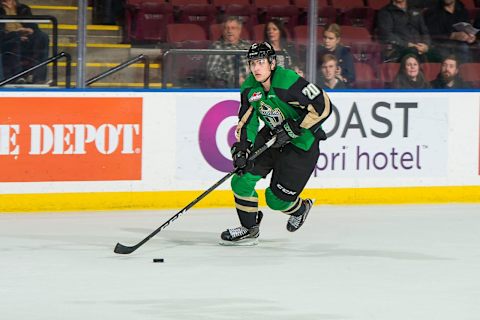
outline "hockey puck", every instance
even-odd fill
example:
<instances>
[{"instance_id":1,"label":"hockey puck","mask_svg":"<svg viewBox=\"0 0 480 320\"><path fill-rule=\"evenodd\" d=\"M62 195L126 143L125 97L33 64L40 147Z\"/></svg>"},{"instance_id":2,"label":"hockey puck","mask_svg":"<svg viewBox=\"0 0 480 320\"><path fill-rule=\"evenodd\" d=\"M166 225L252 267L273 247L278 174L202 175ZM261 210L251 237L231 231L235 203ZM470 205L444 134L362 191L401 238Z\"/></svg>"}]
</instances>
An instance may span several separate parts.
<instances>
[{"instance_id":1,"label":"hockey puck","mask_svg":"<svg viewBox=\"0 0 480 320\"><path fill-rule=\"evenodd\" d=\"M152 262L157 263L158 262L163 263L164 261L164 259L162 258L156 258L152 260L154 261Z\"/></svg>"}]
</instances>

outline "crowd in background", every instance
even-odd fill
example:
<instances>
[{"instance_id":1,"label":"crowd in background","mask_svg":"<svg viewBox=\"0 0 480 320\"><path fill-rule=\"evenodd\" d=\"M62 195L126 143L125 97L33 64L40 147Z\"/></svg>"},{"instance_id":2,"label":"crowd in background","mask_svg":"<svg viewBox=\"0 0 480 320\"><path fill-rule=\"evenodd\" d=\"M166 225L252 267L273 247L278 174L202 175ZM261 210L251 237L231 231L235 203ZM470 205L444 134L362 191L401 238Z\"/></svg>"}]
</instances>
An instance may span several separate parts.
<instances>
[{"instance_id":1,"label":"crowd in background","mask_svg":"<svg viewBox=\"0 0 480 320\"><path fill-rule=\"evenodd\" d=\"M317 54L316 82L330 89L375 87L381 81L380 87L417 89L428 88L469 88L473 84L460 79L461 64L480 62L477 34L480 24L480 8L473 17L461 0L392 0L384 6L375 11L374 22L370 28L372 39L360 50L362 43L345 43L342 34L344 26L339 23L331 22L321 26ZM0 38L1 48L0 79L13 75L48 58L49 37L34 23L0 23ZM306 76L306 48L295 38L290 25L283 18L269 17L263 24L261 39L253 39L270 42L278 54L277 61L280 66L293 69L302 76ZM205 55L204 75L198 75L196 82L215 88L227 88L238 87L244 80L248 72L243 56L237 61L235 55ZM244 38L244 28L252 29L251 21L245 23L245 18L240 16L224 16L222 20L221 37L217 40L212 40L207 48L225 50L246 50L253 40ZM94 6L94 23L124 25L128 1L94 0L90 4ZM29 6L12 0L1 0L0 15L32 16ZM19 82L42 83L46 81L48 70L44 66L25 78L18 79ZM396 64L398 69L395 75L388 80L380 79L381 67L387 63ZM428 78L423 67L433 63L437 63L438 73L435 79ZM371 70L373 81L366 82L367 68ZM173 21L174 17L168 17L169 21Z\"/></svg>"}]
</instances>

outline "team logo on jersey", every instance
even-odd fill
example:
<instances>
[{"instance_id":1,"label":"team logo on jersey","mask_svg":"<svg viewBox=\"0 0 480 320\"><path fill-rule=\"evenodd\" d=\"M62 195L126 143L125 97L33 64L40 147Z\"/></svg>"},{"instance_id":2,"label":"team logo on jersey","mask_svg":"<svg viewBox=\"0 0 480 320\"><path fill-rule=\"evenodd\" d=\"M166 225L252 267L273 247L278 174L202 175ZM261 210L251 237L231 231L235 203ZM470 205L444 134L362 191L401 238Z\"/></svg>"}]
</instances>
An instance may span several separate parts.
<instances>
[{"instance_id":1,"label":"team logo on jersey","mask_svg":"<svg viewBox=\"0 0 480 320\"><path fill-rule=\"evenodd\" d=\"M262 93L260 92L256 92L249 98L249 102L252 102L260 100L262 97Z\"/></svg>"},{"instance_id":2,"label":"team logo on jersey","mask_svg":"<svg viewBox=\"0 0 480 320\"><path fill-rule=\"evenodd\" d=\"M259 112L269 124L272 128L277 126L278 125L283 122L284 118L284 117L280 109L276 108L274 109L269 105L261 101L260 103Z\"/></svg>"}]
</instances>

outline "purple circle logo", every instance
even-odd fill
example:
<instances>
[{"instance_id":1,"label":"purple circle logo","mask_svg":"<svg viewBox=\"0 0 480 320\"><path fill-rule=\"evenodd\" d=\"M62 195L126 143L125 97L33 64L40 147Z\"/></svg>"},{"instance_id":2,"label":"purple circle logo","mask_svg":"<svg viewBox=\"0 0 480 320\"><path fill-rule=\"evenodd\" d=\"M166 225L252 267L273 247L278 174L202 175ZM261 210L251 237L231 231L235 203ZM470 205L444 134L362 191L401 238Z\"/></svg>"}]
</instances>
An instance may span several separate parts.
<instances>
[{"instance_id":1,"label":"purple circle logo","mask_svg":"<svg viewBox=\"0 0 480 320\"><path fill-rule=\"evenodd\" d=\"M240 102L235 100L225 100L216 104L206 113L201 122L199 132L199 144L201 152L206 161L214 168L220 171L227 172L231 171L233 167L231 158L225 157L221 152L217 144L217 131L224 120L233 116L237 116ZM235 134L236 126L232 126L226 133L225 139L229 147L236 141Z\"/></svg>"}]
</instances>

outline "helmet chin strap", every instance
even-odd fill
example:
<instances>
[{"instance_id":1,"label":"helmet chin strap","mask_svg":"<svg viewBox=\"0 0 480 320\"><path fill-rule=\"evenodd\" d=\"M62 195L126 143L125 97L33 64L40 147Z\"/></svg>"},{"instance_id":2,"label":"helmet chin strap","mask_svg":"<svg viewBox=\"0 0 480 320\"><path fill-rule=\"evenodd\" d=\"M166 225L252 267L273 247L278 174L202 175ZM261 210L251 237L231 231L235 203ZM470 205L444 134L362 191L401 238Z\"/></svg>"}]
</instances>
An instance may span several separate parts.
<instances>
[{"instance_id":1,"label":"helmet chin strap","mask_svg":"<svg viewBox=\"0 0 480 320\"><path fill-rule=\"evenodd\" d=\"M261 82L262 84L266 82L271 78L272 72L271 72L269 76L263 81Z\"/></svg>"}]
</instances>

